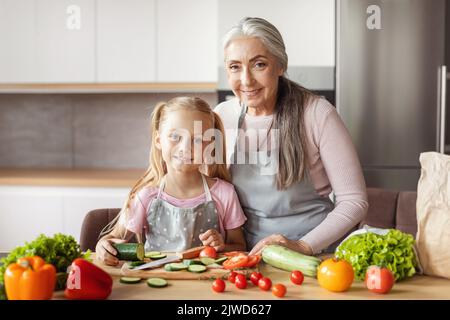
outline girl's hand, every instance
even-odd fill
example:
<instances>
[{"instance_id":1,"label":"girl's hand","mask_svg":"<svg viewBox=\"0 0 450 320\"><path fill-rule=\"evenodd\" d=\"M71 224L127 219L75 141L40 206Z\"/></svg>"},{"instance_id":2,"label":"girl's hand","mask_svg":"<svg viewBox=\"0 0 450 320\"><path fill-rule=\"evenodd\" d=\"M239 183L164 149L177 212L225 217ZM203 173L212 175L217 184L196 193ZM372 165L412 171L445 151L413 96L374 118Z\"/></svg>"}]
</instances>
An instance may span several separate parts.
<instances>
[{"instance_id":1,"label":"girl's hand","mask_svg":"<svg viewBox=\"0 0 450 320\"><path fill-rule=\"evenodd\" d=\"M117 250L113 247L112 243L123 243L127 241L128 240L111 238L109 239L102 239L97 243L96 248L96 258L98 259L107 265L110 265L115 266L119 264L119 261L116 256L117 254Z\"/></svg>"},{"instance_id":2,"label":"girl's hand","mask_svg":"<svg viewBox=\"0 0 450 320\"><path fill-rule=\"evenodd\" d=\"M220 252L221 251L225 248L225 244L222 235L215 229L210 229L205 232L206 233L200 234L199 238L204 246L210 246L214 247L216 251Z\"/></svg>"},{"instance_id":3,"label":"girl's hand","mask_svg":"<svg viewBox=\"0 0 450 320\"><path fill-rule=\"evenodd\" d=\"M274 234L263 239L258 242L253 248L248 255L260 255L263 249L267 245L275 244L276 245L280 245L301 253L307 255L311 255L313 254L312 250L307 243L301 240L295 241L296 240L291 240L280 234Z\"/></svg>"}]
</instances>

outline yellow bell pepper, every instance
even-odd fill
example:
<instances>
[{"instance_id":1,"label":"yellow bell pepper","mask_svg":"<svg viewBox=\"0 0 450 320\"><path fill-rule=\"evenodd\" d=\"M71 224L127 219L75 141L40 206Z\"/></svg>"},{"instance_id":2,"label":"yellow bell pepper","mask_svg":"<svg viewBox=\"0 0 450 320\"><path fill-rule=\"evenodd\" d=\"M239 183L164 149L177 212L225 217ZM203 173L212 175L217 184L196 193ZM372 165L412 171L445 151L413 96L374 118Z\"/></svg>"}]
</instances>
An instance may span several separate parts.
<instances>
[{"instance_id":1,"label":"yellow bell pepper","mask_svg":"<svg viewBox=\"0 0 450 320\"><path fill-rule=\"evenodd\" d=\"M27 257L18 259L16 263L10 264L5 271L4 280L6 293L9 300L47 300L52 298L56 282L56 268L50 264L46 264L44 260L41 257L35 256L33 257Z\"/></svg>"}]
</instances>

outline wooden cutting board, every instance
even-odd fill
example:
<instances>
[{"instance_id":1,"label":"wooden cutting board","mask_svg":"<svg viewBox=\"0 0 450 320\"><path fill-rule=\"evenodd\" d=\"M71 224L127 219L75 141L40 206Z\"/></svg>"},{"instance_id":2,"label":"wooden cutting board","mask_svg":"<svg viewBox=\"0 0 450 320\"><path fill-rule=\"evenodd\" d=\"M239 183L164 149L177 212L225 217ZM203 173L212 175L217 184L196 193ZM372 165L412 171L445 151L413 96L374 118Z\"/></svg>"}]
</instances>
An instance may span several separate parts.
<instances>
[{"instance_id":1,"label":"wooden cutting board","mask_svg":"<svg viewBox=\"0 0 450 320\"><path fill-rule=\"evenodd\" d=\"M172 280L206 280L210 279L221 278L226 279L231 271L221 268L215 268L207 269L207 271L200 273L191 272L186 270L178 271L167 271L163 268L159 268L144 270L136 270L130 269L127 263L124 263L121 268L120 272L122 276L133 277L137 277L146 279L155 277ZM239 273L245 274L248 278L252 272L257 271L257 268L250 268L239 270Z\"/></svg>"}]
</instances>

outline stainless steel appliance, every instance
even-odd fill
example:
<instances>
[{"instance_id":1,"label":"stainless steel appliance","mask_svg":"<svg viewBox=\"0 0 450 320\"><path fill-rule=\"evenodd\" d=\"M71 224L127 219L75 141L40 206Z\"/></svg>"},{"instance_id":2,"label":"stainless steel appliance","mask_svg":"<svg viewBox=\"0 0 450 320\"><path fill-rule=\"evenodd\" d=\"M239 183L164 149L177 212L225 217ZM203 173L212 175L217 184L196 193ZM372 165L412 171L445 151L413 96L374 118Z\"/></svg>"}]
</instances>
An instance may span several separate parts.
<instances>
[{"instance_id":1,"label":"stainless steel appliance","mask_svg":"<svg viewBox=\"0 0 450 320\"><path fill-rule=\"evenodd\" d=\"M450 136L446 124L445 110L447 74L446 67L446 4L446 0L336 0L336 106L348 129L356 146L363 168L367 186L401 190L416 190L420 172L419 154L428 151L449 152L444 141Z\"/></svg>"}]
</instances>

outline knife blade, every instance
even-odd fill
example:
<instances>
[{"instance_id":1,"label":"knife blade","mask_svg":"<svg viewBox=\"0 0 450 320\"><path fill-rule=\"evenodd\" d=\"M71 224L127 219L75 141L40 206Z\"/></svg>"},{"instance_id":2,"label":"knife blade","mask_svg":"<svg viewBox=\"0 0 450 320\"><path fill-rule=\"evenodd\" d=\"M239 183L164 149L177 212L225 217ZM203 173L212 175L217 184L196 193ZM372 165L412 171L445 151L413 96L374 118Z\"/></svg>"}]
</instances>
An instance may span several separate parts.
<instances>
[{"instance_id":1,"label":"knife blade","mask_svg":"<svg viewBox=\"0 0 450 320\"><path fill-rule=\"evenodd\" d=\"M190 259L198 257L200 253L205 247L206 246L201 246L199 247L195 247L181 252L177 252L175 255L169 256L165 258L154 261L149 262L140 266L134 268L131 270L141 270L160 267L161 266L172 262L179 261L183 259Z\"/></svg>"}]
</instances>

